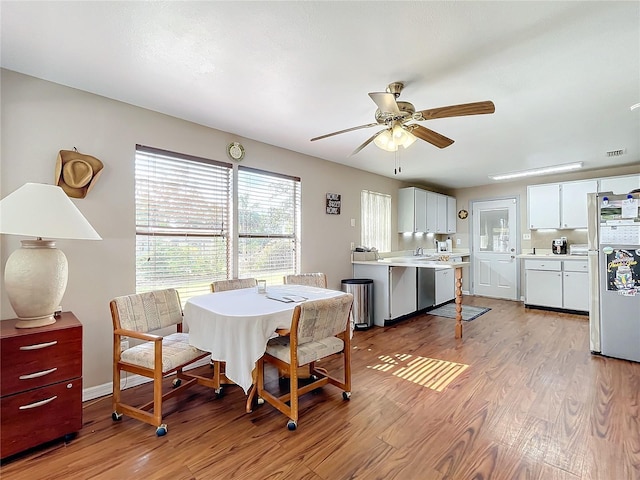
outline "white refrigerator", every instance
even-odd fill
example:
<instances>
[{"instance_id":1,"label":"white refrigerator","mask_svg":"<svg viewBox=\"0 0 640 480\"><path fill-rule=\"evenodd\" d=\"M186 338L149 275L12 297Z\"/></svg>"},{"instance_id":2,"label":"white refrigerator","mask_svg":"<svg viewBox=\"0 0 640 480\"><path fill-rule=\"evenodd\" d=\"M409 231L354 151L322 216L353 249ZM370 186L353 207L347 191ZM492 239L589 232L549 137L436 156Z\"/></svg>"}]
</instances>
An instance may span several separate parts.
<instances>
[{"instance_id":1,"label":"white refrigerator","mask_svg":"<svg viewBox=\"0 0 640 480\"><path fill-rule=\"evenodd\" d=\"M640 362L640 193L616 195L609 193L600 193L588 195L589 224L588 229L588 251L590 286L590 307L589 311L590 333L590 349L594 353L617 358Z\"/></svg>"}]
</instances>

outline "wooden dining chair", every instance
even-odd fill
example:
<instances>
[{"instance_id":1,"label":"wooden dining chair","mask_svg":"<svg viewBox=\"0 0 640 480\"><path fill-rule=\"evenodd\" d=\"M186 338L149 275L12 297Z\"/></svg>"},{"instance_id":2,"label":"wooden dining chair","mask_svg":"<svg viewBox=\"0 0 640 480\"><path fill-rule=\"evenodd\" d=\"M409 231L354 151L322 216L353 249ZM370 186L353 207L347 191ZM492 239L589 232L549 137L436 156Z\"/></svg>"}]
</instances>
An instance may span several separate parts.
<instances>
[{"instance_id":1,"label":"wooden dining chair","mask_svg":"<svg viewBox=\"0 0 640 480\"><path fill-rule=\"evenodd\" d=\"M232 279L215 281L211 283L211 290L213 293L223 291L255 287L257 286L257 280L254 278L244 278L242 279Z\"/></svg>"},{"instance_id":2,"label":"wooden dining chair","mask_svg":"<svg viewBox=\"0 0 640 480\"><path fill-rule=\"evenodd\" d=\"M327 288L327 279L324 273L317 272L315 273L311 273L293 274L284 276L284 284L294 284L312 286L322 288Z\"/></svg>"},{"instance_id":3,"label":"wooden dining chair","mask_svg":"<svg viewBox=\"0 0 640 480\"><path fill-rule=\"evenodd\" d=\"M157 427L156 434L161 437L167 433L168 427L163 421L162 410L164 402L196 383L215 388L214 379L183 372L185 367L209 355L209 353L198 349L189 344L188 333L182 333L183 314L178 292L174 288L113 298L110 303L113 328L113 408L112 419L116 421L121 420L123 414L150 424ZM123 371L153 379L153 400L141 406L135 406L122 401L121 390L121 375ZM173 372L176 376L172 384L173 388L163 394L163 378ZM143 342L123 350L121 340L126 337ZM176 332L165 335L152 332L173 327Z\"/></svg>"},{"instance_id":4,"label":"wooden dining chair","mask_svg":"<svg viewBox=\"0 0 640 480\"><path fill-rule=\"evenodd\" d=\"M350 316L353 300L352 294L345 293L338 296L326 299L306 301L295 307L291 323L289 336L280 336L269 341L265 353L258 362L257 375L257 393L259 398L270 404L289 418L287 425L289 430L296 430L299 413L299 396L328 384L332 384L343 390L343 399L348 400L351 395L351 353ZM278 396L265 388L265 364L273 364L281 371L287 372L289 376L289 392ZM315 362L336 354L342 354L343 364L341 377L317 366ZM312 382L299 386L297 371L299 366L309 365Z\"/></svg>"}]
</instances>

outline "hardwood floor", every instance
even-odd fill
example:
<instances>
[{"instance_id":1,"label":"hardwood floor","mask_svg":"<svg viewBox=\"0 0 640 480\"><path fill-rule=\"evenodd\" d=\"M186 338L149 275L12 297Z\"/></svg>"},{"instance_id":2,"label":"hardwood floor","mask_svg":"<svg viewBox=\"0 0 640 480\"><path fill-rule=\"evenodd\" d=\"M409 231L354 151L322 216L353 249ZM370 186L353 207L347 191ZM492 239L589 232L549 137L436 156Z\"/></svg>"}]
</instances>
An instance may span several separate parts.
<instances>
[{"instance_id":1,"label":"hardwood floor","mask_svg":"<svg viewBox=\"0 0 640 480\"><path fill-rule=\"evenodd\" d=\"M520 303L476 297L464 297L464 304L491 307L491 311L464 325L464 339L453 339L455 320L424 315L387 327L355 332L353 346L353 393L350 401L343 401L339 390L330 386L302 398L298 430L287 431L285 417L269 405L262 405L249 414L244 413L245 396L239 387L230 386L220 400L205 387L195 387L167 405L169 432L166 437L155 437L155 428L126 417L120 422L112 422L110 396L85 403L83 428L71 443L55 442L3 462L0 477L13 480L28 479L300 479L317 480L360 479L435 480L452 479L627 480L640 479L640 364L590 355L587 317L526 309ZM151 392L148 384L124 391L129 397ZM445 385L441 392L426 385Z\"/></svg>"}]
</instances>

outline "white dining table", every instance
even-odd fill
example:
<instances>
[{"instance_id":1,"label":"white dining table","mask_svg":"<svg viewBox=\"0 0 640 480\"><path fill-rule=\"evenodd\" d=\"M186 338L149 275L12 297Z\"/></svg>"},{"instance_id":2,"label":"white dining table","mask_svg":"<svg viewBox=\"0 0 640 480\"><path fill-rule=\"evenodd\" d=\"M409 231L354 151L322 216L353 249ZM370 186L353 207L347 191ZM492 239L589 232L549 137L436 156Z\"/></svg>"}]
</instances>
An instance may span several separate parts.
<instances>
[{"instance_id":1,"label":"white dining table","mask_svg":"<svg viewBox=\"0 0 640 480\"><path fill-rule=\"evenodd\" d=\"M196 296L187 300L184 309L184 323L188 329L190 344L204 351L211 352L212 360L222 361L226 363L226 377L241 387L247 394L253 383L252 372L256 363L265 352L268 340L277 335L276 330L290 328L294 308L302 301L330 298L344 294L344 292L308 286L287 284L267 287L266 293L258 293L256 287L218 292ZM289 297L297 301L285 302L273 298Z\"/></svg>"}]
</instances>

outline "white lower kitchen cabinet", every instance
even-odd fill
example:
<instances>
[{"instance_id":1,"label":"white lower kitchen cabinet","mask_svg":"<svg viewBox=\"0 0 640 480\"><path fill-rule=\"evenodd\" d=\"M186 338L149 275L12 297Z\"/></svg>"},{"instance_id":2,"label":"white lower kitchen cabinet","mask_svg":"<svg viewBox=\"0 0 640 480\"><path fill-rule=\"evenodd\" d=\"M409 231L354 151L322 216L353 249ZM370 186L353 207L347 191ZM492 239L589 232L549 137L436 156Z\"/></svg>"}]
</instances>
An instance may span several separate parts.
<instances>
[{"instance_id":1,"label":"white lower kitchen cabinet","mask_svg":"<svg viewBox=\"0 0 640 480\"><path fill-rule=\"evenodd\" d=\"M450 301L455 298L455 269L443 269L435 271L435 305L439 305Z\"/></svg>"},{"instance_id":2,"label":"white lower kitchen cabinet","mask_svg":"<svg viewBox=\"0 0 640 480\"><path fill-rule=\"evenodd\" d=\"M540 260L526 259L525 264L525 277L526 281L525 292L525 304L529 306L538 306L589 312L589 282L587 260L566 260L554 259Z\"/></svg>"},{"instance_id":3,"label":"white lower kitchen cabinet","mask_svg":"<svg viewBox=\"0 0 640 480\"><path fill-rule=\"evenodd\" d=\"M561 270L540 270L526 269L526 284L525 303L528 305L544 306L556 308L563 308L562 298L563 286ZM559 268L561 262L557 262Z\"/></svg>"},{"instance_id":4,"label":"white lower kitchen cabinet","mask_svg":"<svg viewBox=\"0 0 640 480\"><path fill-rule=\"evenodd\" d=\"M580 311L589 311L589 282L588 265L587 260L581 261L563 261L563 308Z\"/></svg>"},{"instance_id":5,"label":"white lower kitchen cabinet","mask_svg":"<svg viewBox=\"0 0 640 480\"><path fill-rule=\"evenodd\" d=\"M406 267L388 266L389 280L389 319L393 320L415 312L417 308L416 294L417 290L417 271L416 267Z\"/></svg>"},{"instance_id":6,"label":"white lower kitchen cabinet","mask_svg":"<svg viewBox=\"0 0 640 480\"><path fill-rule=\"evenodd\" d=\"M373 280L373 317L375 326L385 326L385 322L392 321L405 315L411 314L417 310L417 269L413 267L402 267L378 265L353 264L354 278L367 278Z\"/></svg>"},{"instance_id":7,"label":"white lower kitchen cabinet","mask_svg":"<svg viewBox=\"0 0 640 480\"><path fill-rule=\"evenodd\" d=\"M585 311L589 311L589 296L588 298L589 284L588 273L584 272L565 272L563 274L563 308L572 310Z\"/></svg>"}]
</instances>

